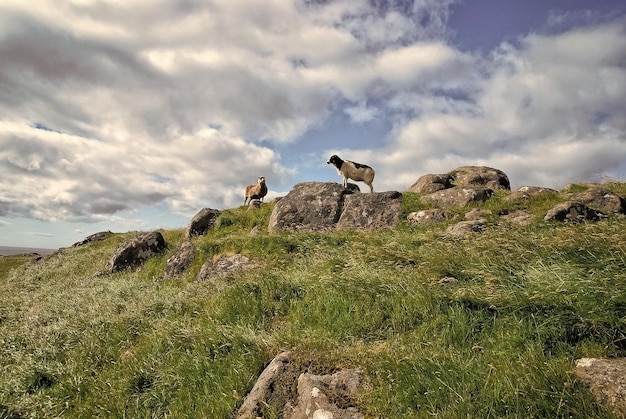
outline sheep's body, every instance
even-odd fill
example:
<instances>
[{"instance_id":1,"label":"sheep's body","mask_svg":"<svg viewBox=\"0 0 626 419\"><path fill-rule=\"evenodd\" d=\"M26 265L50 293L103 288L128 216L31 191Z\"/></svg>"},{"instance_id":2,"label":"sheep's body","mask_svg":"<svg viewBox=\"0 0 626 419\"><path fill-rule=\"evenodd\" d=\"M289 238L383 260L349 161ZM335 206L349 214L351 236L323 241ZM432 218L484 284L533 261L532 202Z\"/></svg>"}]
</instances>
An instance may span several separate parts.
<instances>
[{"instance_id":1,"label":"sheep's body","mask_svg":"<svg viewBox=\"0 0 626 419\"><path fill-rule=\"evenodd\" d=\"M373 182L375 175L374 169L366 165L361 164L346 160L343 160L336 155L332 155L327 162L327 164L333 164L336 168L338 172L343 178L343 186L347 188L347 182L349 178L355 181L361 181L368 185L372 194L374 191L373 186Z\"/></svg>"},{"instance_id":2,"label":"sheep's body","mask_svg":"<svg viewBox=\"0 0 626 419\"><path fill-rule=\"evenodd\" d=\"M250 185L245 188L244 199L244 206L250 200L256 199L263 200L267 193L267 189L265 181L265 177L262 176L258 178L258 183L255 185Z\"/></svg>"}]
</instances>

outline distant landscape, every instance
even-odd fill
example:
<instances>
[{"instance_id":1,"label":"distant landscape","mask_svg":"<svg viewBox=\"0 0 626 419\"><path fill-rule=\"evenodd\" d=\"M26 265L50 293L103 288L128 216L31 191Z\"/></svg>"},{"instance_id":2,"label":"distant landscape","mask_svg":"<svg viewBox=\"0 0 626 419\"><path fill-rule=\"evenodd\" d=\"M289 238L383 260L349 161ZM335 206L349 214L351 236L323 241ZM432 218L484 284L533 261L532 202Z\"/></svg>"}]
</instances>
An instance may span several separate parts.
<instances>
[{"instance_id":1,"label":"distant landscape","mask_svg":"<svg viewBox=\"0 0 626 419\"><path fill-rule=\"evenodd\" d=\"M41 254L48 254L53 253L56 249L40 248L20 247L0 246L0 256L6 256L20 254L30 254L34 253Z\"/></svg>"}]
</instances>

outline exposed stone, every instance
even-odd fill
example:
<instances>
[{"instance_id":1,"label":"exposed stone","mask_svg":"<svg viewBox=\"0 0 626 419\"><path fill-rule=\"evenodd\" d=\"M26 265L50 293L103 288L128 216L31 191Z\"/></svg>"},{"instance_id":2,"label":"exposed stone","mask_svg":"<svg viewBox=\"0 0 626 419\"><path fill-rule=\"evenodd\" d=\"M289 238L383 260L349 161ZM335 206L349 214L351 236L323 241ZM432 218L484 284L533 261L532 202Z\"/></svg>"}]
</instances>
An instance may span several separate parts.
<instances>
[{"instance_id":1,"label":"exposed stone","mask_svg":"<svg viewBox=\"0 0 626 419\"><path fill-rule=\"evenodd\" d=\"M113 235L114 234L110 231L102 231L104 232L99 232L88 236L83 240L75 243L71 246L75 247L85 245L89 243L105 240L107 238Z\"/></svg>"},{"instance_id":2,"label":"exposed stone","mask_svg":"<svg viewBox=\"0 0 626 419\"><path fill-rule=\"evenodd\" d=\"M363 230L377 230L395 227L398 223L402 201L402 193L395 191L386 192L346 195L344 203L343 210L337 223L336 228L340 230L358 229Z\"/></svg>"},{"instance_id":3,"label":"exposed stone","mask_svg":"<svg viewBox=\"0 0 626 419\"><path fill-rule=\"evenodd\" d=\"M187 228L186 235L187 238L191 238L195 236L201 236L206 234L210 229L214 227L215 223L221 212L219 210L207 208L203 208L193 217L189 224Z\"/></svg>"},{"instance_id":4,"label":"exposed stone","mask_svg":"<svg viewBox=\"0 0 626 419\"><path fill-rule=\"evenodd\" d=\"M534 186L522 186L514 191L505 198L506 201L511 202L518 202L525 201L535 196L548 193L556 193L557 191L553 189Z\"/></svg>"},{"instance_id":5,"label":"exposed stone","mask_svg":"<svg viewBox=\"0 0 626 419\"><path fill-rule=\"evenodd\" d=\"M420 177L408 190L410 192L414 192L424 194L430 194L440 190L447 189L453 186L452 184L453 178L450 174L427 174Z\"/></svg>"},{"instance_id":6,"label":"exposed stone","mask_svg":"<svg viewBox=\"0 0 626 419\"><path fill-rule=\"evenodd\" d=\"M430 209L428 210L423 210L412 212L407 216L407 220L412 223L415 224L425 225L443 221L445 221L447 217L447 213L441 209Z\"/></svg>"},{"instance_id":7,"label":"exposed stone","mask_svg":"<svg viewBox=\"0 0 626 419\"><path fill-rule=\"evenodd\" d=\"M606 406L613 411L619 417L626 418L626 358L606 359L583 358L576 361L575 374L584 382L588 385L592 393L598 402Z\"/></svg>"},{"instance_id":8,"label":"exposed stone","mask_svg":"<svg viewBox=\"0 0 626 419\"><path fill-rule=\"evenodd\" d=\"M283 413L284 419L299 419L303 418L320 419L324 418L331 419L360 419L365 417L354 405L352 401L361 385L361 372L354 369L345 369L331 375L315 375L307 373L301 374L298 379L298 397L295 405L287 404Z\"/></svg>"},{"instance_id":9,"label":"exposed stone","mask_svg":"<svg viewBox=\"0 0 626 419\"><path fill-rule=\"evenodd\" d=\"M248 205L248 210L252 210L255 209L260 208L262 203L261 200L255 199L251 199Z\"/></svg>"},{"instance_id":10,"label":"exposed stone","mask_svg":"<svg viewBox=\"0 0 626 419\"><path fill-rule=\"evenodd\" d=\"M155 231L140 234L129 241L119 246L110 260L107 265L107 271L114 272L120 271L136 267L144 263L147 259L156 255L166 248L166 244L161 232Z\"/></svg>"},{"instance_id":11,"label":"exposed stone","mask_svg":"<svg viewBox=\"0 0 626 419\"><path fill-rule=\"evenodd\" d=\"M528 225L532 222L533 218L531 214L524 210L518 210L511 213L502 215L502 219L503 219L511 223L523 226Z\"/></svg>"},{"instance_id":12,"label":"exposed stone","mask_svg":"<svg viewBox=\"0 0 626 419\"><path fill-rule=\"evenodd\" d=\"M181 274L189 268L194 259L195 251L193 244L186 240L168 260L167 260L165 268L165 278L172 278Z\"/></svg>"},{"instance_id":13,"label":"exposed stone","mask_svg":"<svg viewBox=\"0 0 626 419\"><path fill-rule=\"evenodd\" d=\"M473 220L483 219L483 218L493 214L490 210L481 209L479 208L475 208L465 214L465 219L470 221Z\"/></svg>"},{"instance_id":14,"label":"exposed stone","mask_svg":"<svg viewBox=\"0 0 626 419\"><path fill-rule=\"evenodd\" d=\"M261 413L262 407L271 397L273 389L281 384L281 378L289 367L291 352L286 351L277 355L264 370L261 374L250 392L246 397L242 405L237 412L235 416L236 419L256 419ZM282 385L287 385L287 383L282 383Z\"/></svg>"},{"instance_id":15,"label":"exposed stone","mask_svg":"<svg viewBox=\"0 0 626 419\"><path fill-rule=\"evenodd\" d=\"M580 202L595 210L599 211L605 214L626 214L626 200L622 197L606 189L599 187L592 187L583 192L570 194L570 200Z\"/></svg>"},{"instance_id":16,"label":"exposed stone","mask_svg":"<svg viewBox=\"0 0 626 419\"><path fill-rule=\"evenodd\" d=\"M306 182L297 184L286 196L276 203L269 220L268 231L273 232L282 230L325 231L333 230L340 217L343 204L344 196L352 192L335 182Z\"/></svg>"},{"instance_id":17,"label":"exposed stone","mask_svg":"<svg viewBox=\"0 0 626 419\"><path fill-rule=\"evenodd\" d=\"M510 190L510 183L507 175L501 170L483 166L463 166L456 169L450 173L453 177L455 186L468 187L485 187L494 190L502 189L505 190Z\"/></svg>"},{"instance_id":18,"label":"exposed stone","mask_svg":"<svg viewBox=\"0 0 626 419\"><path fill-rule=\"evenodd\" d=\"M452 225L447 228L445 234L451 236L463 236L471 233L478 232L482 232L486 227L486 221L483 219L479 219L477 220L463 221Z\"/></svg>"},{"instance_id":19,"label":"exposed stone","mask_svg":"<svg viewBox=\"0 0 626 419\"><path fill-rule=\"evenodd\" d=\"M248 257L239 254L228 257L221 257L215 262L210 258L203 264L196 278L199 281L204 281L212 278L226 275L232 272L252 267Z\"/></svg>"},{"instance_id":20,"label":"exposed stone","mask_svg":"<svg viewBox=\"0 0 626 419\"><path fill-rule=\"evenodd\" d=\"M473 203L483 202L490 198L493 194L493 190L482 187L455 187L435 192L431 194L423 196L421 200L441 208L461 207Z\"/></svg>"},{"instance_id":21,"label":"exposed stone","mask_svg":"<svg viewBox=\"0 0 626 419\"><path fill-rule=\"evenodd\" d=\"M572 201L566 201L568 202L561 203L550 209L544 218L545 221L577 222L588 221L596 221L605 215L598 211L592 209L580 202Z\"/></svg>"}]
</instances>

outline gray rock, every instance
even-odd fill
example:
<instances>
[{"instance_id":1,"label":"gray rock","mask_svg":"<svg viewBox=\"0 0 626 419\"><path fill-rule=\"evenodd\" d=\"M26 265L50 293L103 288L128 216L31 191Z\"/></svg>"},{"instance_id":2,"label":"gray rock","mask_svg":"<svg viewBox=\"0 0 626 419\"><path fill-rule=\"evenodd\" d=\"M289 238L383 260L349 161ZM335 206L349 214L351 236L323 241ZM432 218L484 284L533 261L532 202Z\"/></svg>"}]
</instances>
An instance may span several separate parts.
<instances>
[{"instance_id":1,"label":"gray rock","mask_svg":"<svg viewBox=\"0 0 626 419\"><path fill-rule=\"evenodd\" d=\"M420 177L408 190L410 192L414 192L424 194L430 194L436 192L440 190L447 189L453 187L452 181L455 179L449 174L427 174Z\"/></svg>"},{"instance_id":2,"label":"gray rock","mask_svg":"<svg viewBox=\"0 0 626 419\"><path fill-rule=\"evenodd\" d=\"M221 212L219 210L207 208L203 208L193 217L189 224L187 228L186 235L187 238L191 238L195 236L201 236L206 234L210 229L214 227L215 223Z\"/></svg>"},{"instance_id":3,"label":"gray rock","mask_svg":"<svg viewBox=\"0 0 626 419\"><path fill-rule=\"evenodd\" d=\"M454 187L429 194L422 197L423 201L432 205L442 208L460 207L473 203L483 202L490 198L493 194L493 190L483 187Z\"/></svg>"},{"instance_id":4,"label":"gray rock","mask_svg":"<svg viewBox=\"0 0 626 419\"><path fill-rule=\"evenodd\" d=\"M172 278L182 274L186 270L187 270L193 261L195 253L194 245L188 241L186 241L178 248L174 255L167 260L165 268L165 278Z\"/></svg>"},{"instance_id":5,"label":"gray rock","mask_svg":"<svg viewBox=\"0 0 626 419\"><path fill-rule=\"evenodd\" d=\"M238 254L228 257L222 257L217 260L217 262L213 262L212 258L207 259L201 268L196 278L199 281L204 281L212 278L224 276L232 272L249 268L253 266L247 257L240 254Z\"/></svg>"},{"instance_id":6,"label":"gray rock","mask_svg":"<svg viewBox=\"0 0 626 419\"><path fill-rule=\"evenodd\" d=\"M452 225L447 228L445 234L449 236L462 236L477 232L482 232L486 227L486 221L482 219L477 220L463 221Z\"/></svg>"},{"instance_id":7,"label":"gray rock","mask_svg":"<svg viewBox=\"0 0 626 419\"><path fill-rule=\"evenodd\" d=\"M469 187L485 187L489 189L496 190L501 189L506 190L510 190L510 183L507 175L501 170L483 166L463 166L456 169L450 173L454 177L454 186Z\"/></svg>"},{"instance_id":8,"label":"gray rock","mask_svg":"<svg viewBox=\"0 0 626 419\"><path fill-rule=\"evenodd\" d=\"M503 215L501 218L511 223L523 226L528 225L532 222L533 218L531 214L524 210L518 210L511 213Z\"/></svg>"},{"instance_id":9,"label":"gray rock","mask_svg":"<svg viewBox=\"0 0 626 419\"><path fill-rule=\"evenodd\" d=\"M316 419L320 418L337 419L361 419L365 416L355 407L351 405L351 401L356 395L358 390L361 386L361 372L354 369L345 369L331 375L316 375L308 373L304 373L299 376L297 385L298 397L295 405L287 404L283 413L284 419L296 419L307 418Z\"/></svg>"},{"instance_id":10,"label":"gray rock","mask_svg":"<svg viewBox=\"0 0 626 419\"><path fill-rule=\"evenodd\" d=\"M548 193L556 193L557 191L553 189L534 186L522 186L514 191L505 198L506 201L511 202L522 202L527 200L535 196Z\"/></svg>"},{"instance_id":11,"label":"gray rock","mask_svg":"<svg viewBox=\"0 0 626 419\"><path fill-rule=\"evenodd\" d=\"M110 260L107 265L107 271L115 272L133 268L142 264L148 259L158 254L167 247L161 232L155 231L140 234L131 240L119 246Z\"/></svg>"},{"instance_id":12,"label":"gray rock","mask_svg":"<svg viewBox=\"0 0 626 419\"><path fill-rule=\"evenodd\" d=\"M622 197L606 189L599 187L592 187L583 192L570 194L570 200L580 202L593 209L601 212L605 214L626 214L626 200Z\"/></svg>"},{"instance_id":13,"label":"gray rock","mask_svg":"<svg viewBox=\"0 0 626 419\"><path fill-rule=\"evenodd\" d=\"M407 220L412 223L415 224L425 225L445 221L447 218L447 214L444 210L440 209L430 209L428 210L423 210L412 212L407 216Z\"/></svg>"},{"instance_id":14,"label":"gray rock","mask_svg":"<svg viewBox=\"0 0 626 419\"><path fill-rule=\"evenodd\" d=\"M550 209L544 218L545 221L575 222L574 223L585 221L596 221L605 216L603 213L592 209L580 202L572 201L566 201L568 202L561 203Z\"/></svg>"},{"instance_id":15,"label":"gray rock","mask_svg":"<svg viewBox=\"0 0 626 419\"><path fill-rule=\"evenodd\" d=\"M342 212L336 226L337 230L377 230L391 228L395 227L398 223L402 201L402 193L395 191L383 192L364 194L347 195L345 198Z\"/></svg>"},{"instance_id":16,"label":"gray rock","mask_svg":"<svg viewBox=\"0 0 626 419\"><path fill-rule=\"evenodd\" d=\"M478 208L473 208L473 209L465 214L465 220L469 220L467 221L482 219L490 215L492 215L492 211Z\"/></svg>"},{"instance_id":17,"label":"gray rock","mask_svg":"<svg viewBox=\"0 0 626 419\"><path fill-rule=\"evenodd\" d=\"M626 418L626 358L606 359L583 358L576 361L575 374L584 382L588 385L592 393L598 402L606 406L614 412L616 416Z\"/></svg>"},{"instance_id":18,"label":"gray rock","mask_svg":"<svg viewBox=\"0 0 626 419\"><path fill-rule=\"evenodd\" d=\"M306 182L297 184L288 194L276 203L269 220L268 231L273 232L282 230L323 231L328 231L334 229L337 222L340 218L344 196L352 192L339 184L332 182Z\"/></svg>"},{"instance_id":19,"label":"gray rock","mask_svg":"<svg viewBox=\"0 0 626 419\"><path fill-rule=\"evenodd\" d=\"M76 247L85 245L89 243L105 240L107 238L113 235L113 233L109 231L102 231L104 232L99 232L88 236L83 240L79 242L74 243L71 247Z\"/></svg>"}]
</instances>

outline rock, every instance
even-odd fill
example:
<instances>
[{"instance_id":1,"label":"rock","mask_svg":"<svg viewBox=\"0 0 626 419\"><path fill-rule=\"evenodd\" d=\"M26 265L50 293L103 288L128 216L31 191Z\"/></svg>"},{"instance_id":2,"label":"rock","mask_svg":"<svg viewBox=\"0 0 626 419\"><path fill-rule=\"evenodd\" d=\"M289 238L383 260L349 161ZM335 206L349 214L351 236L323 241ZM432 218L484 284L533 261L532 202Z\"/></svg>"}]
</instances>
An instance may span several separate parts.
<instances>
[{"instance_id":1,"label":"rock","mask_svg":"<svg viewBox=\"0 0 626 419\"><path fill-rule=\"evenodd\" d=\"M214 227L215 223L221 212L219 210L207 208L203 208L193 217L189 224L187 228L186 235L187 238L191 238L195 236L201 236L206 234L210 229Z\"/></svg>"},{"instance_id":2,"label":"rock","mask_svg":"<svg viewBox=\"0 0 626 419\"><path fill-rule=\"evenodd\" d=\"M478 208L475 208L465 214L465 219L469 221L481 219L487 216L492 215L492 211Z\"/></svg>"},{"instance_id":3,"label":"rock","mask_svg":"<svg viewBox=\"0 0 626 419\"><path fill-rule=\"evenodd\" d=\"M584 382L588 385L592 393L598 402L610 408L619 417L626 417L626 358L606 359L583 358L576 361L575 374Z\"/></svg>"},{"instance_id":4,"label":"rock","mask_svg":"<svg viewBox=\"0 0 626 419\"><path fill-rule=\"evenodd\" d=\"M224 276L232 272L252 267L248 258L240 254L237 254L230 257L220 257L216 263L211 258L207 259L201 268L196 278L197 281L204 281L216 277Z\"/></svg>"},{"instance_id":5,"label":"rock","mask_svg":"<svg viewBox=\"0 0 626 419\"><path fill-rule=\"evenodd\" d=\"M161 232L155 231L140 234L131 240L119 246L107 265L107 270L111 272L115 272L133 268L142 264L149 258L156 255L166 248L166 244Z\"/></svg>"},{"instance_id":6,"label":"rock","mask_svg":"<svg viewBox=\"0 0 626 419\"><path fill-rule=\"evenodd\" d=\"M365 417L354 405L352 401L361 385L361 376L360 371L353 369L345 369L331 375L316 375L304 373L299 376L297 385L298 397L295 405L287 404L282 415L286 419L316 418L341 419L360 419Z\"/></svg>"},{"instance_id":7,"label":"rock","mask_svg":"<svg viewBox=\"0 0 626 419\"><path fill-rule=\"evenodd\" d=\"M327 231L334 229L337 222L340 218L344 196L352 192L335 182L306 182L297 184L286 196L276 203L269 220L268 231L273 232L282 230Z\"/></svg>"},{"instance_id":8,"label":"rock","mask_svg":"<svg viewBox=\"0 0 626 419\"><path fill-rule=\"evenodd\" d=\"M493 190L503 189L504 190L510 190L510 183L507 175L501 170L483 166L463 166L456 169L450 173L454 179L454 185L458 187L484 187Z\"/></svg>"},{"instance_id":9,"label":"rock","mask_svg":"<svg viewBox=\"0 0 626 419\"><path fill-rule=\"evenodd\" d=\"M574 201L566 201L568 202L561 203L550 209L544 218L545 221L577 222L588 221L596 221L605 215L588 207L582 203Z\"/></svg>"},{"instance_id":10,"label":"rock","mask_svg":"<svg viewBox=\"0 0 626 419\"><path fill-rule=\"evenodd\" d=\"M518 210L511 213L502 215L503 219L511 223L523 226L528 225L532 222L533 218L531 214L526 211L522 210Z\"/></svg>"},{"instance_id":11,"label":"rock","mask_svg":"<svg viewBox=\"0 0 626 419\"><path fill-rule=\"evenodd\" d=\"M402 193L395 191L384 192L348 195L345 198L342 212L336 226L337 230L377 230L395 227L398 223L402 201Z\"/></svg>"},{"instance_id":12,"label":"rock","mask_svg":"<svg viewBox=\"0 0 626 419\"><path fill-rule=\"evenodd\" d=\"M235 415L235 419L256 419L261 413L261 409L262 405L267 403L271 396L274 388L280 385L289 385L286 383L281 383L280 380L285 373L289 366L291 354L288 350L277 355L270 363L261 374L250 392L245 399L242 405Z\"/></svg>"},{"instance_id":13,"label":"rock","mask_svg":"<svg viewBox=\"0 0 626 419\"><path fill-rule=\"evenodd\" d=\"M445 234L449 236L463 236L471 233L478 232L482 232L486 227L486 221L483 219L479 219L477 220L463 221L453 225L449 226L446 230Z\"/></svg>"},{"instance_id":14,"label":"rock","mask_svg":"<svg viewBox=\"0 0 626 419\"><path fill-rule=\"evenodd\" d=\"M173 278L183 273L190 266L194 259L195 251L193 244L187 240L178 248L174 255L167 260L165 268L165 278Z\"/></svg>"},{"instance_id":15,"label":"rock","mask_svg":"<svg viewBox=\"0 0 626 419\"><path fill-rule=\"evenodd\" d=\"M431 209L427 210L422 210L410 213L407 217L408 221L414 224L418 224L423 225L430 224L438 222L445 221L447 217L447 213L441 209Z\"/></svg>"},{"instance_id":16,"label":"rock","mask_svg":"<svg viewBox=\"0 0 626 419\"><path fill-rule=\"evenodd\" d=\"M626 214L626 200L622 197L610 191L600 187L592 187L583 192L570 194L570 200L580 202L595 210L599 211L605 214Z\"/></svg>"},{"instance_id":17,"label":"rock","mask_svg":"<svg viewBox=\"0 0 626 419\"><path fill-rule=\"evenodd\" d=\"M483 187L454 187L429 194L422 197L423 201L441 208L461 207L473 203L483 202L490 198L493 194L493 190Z\"/></svg>"},{"instance_id":18,"label":"rock","mask_svg":"<svg viewBox=\"0 0 626 419\"><path fill-rule=\"evenodd\" d=\"M353 369L344 369L328 375L316 375L299 371L299 367L294 363L291 351L285 351L277 355L266 367L234 416L237 419L254 419L262 417L264 407L269 405L282 407L282 417L286 419L316 418L351 419L359 419L364 417L358 410L353 401L362 385L362 379L360 371Z\"/></svg>"},{"instance_id":19,"label":"rock","mask_svg":"<svg viewBox=\"0 0 626 419\"><path fill-rule=\"evenodd\" d=\"M255 209L260 208L262 203L261 200L257 199L251 199L248 205L248 210L252 210Z\"/></svg>"},{"instance_id":20,"label":"rock","mask_svg":"<svg viewBox=\"0 0 626 419\"><path fill-rule=\"evenodd\" d=\"M524 186L517 189L507 196L505 200L509 202L518 202L525 201L535 196L548 193L556 193L557 191L553 189L533 186Z\"/></svg>"},{"instance_id":21,"label":"rock","mask_svg":"<svg viewBox=\"0 0 626 419\"><path fill-rule=\"evenodd\" d=\"M113 233L109 231L105 231L103 232L99 232L88 236L83 240L79 242L74 243L71 247L76 247L88 244L88 243L105 240L107 238L113 235Z\"/></svg>"},{"instance_id":22,"label":"rock","mask_svg":"<svg viewBox=\"0 0 626 419\"><path fill-rule=\"evenodd\" d=\"M408 190L410 192L414 192L424 194L430 194L436 192L440 190L451 188L453 186L452 181L455 179L449 174L428 174L420 177Z\"/></svg>"}]
</instances>

